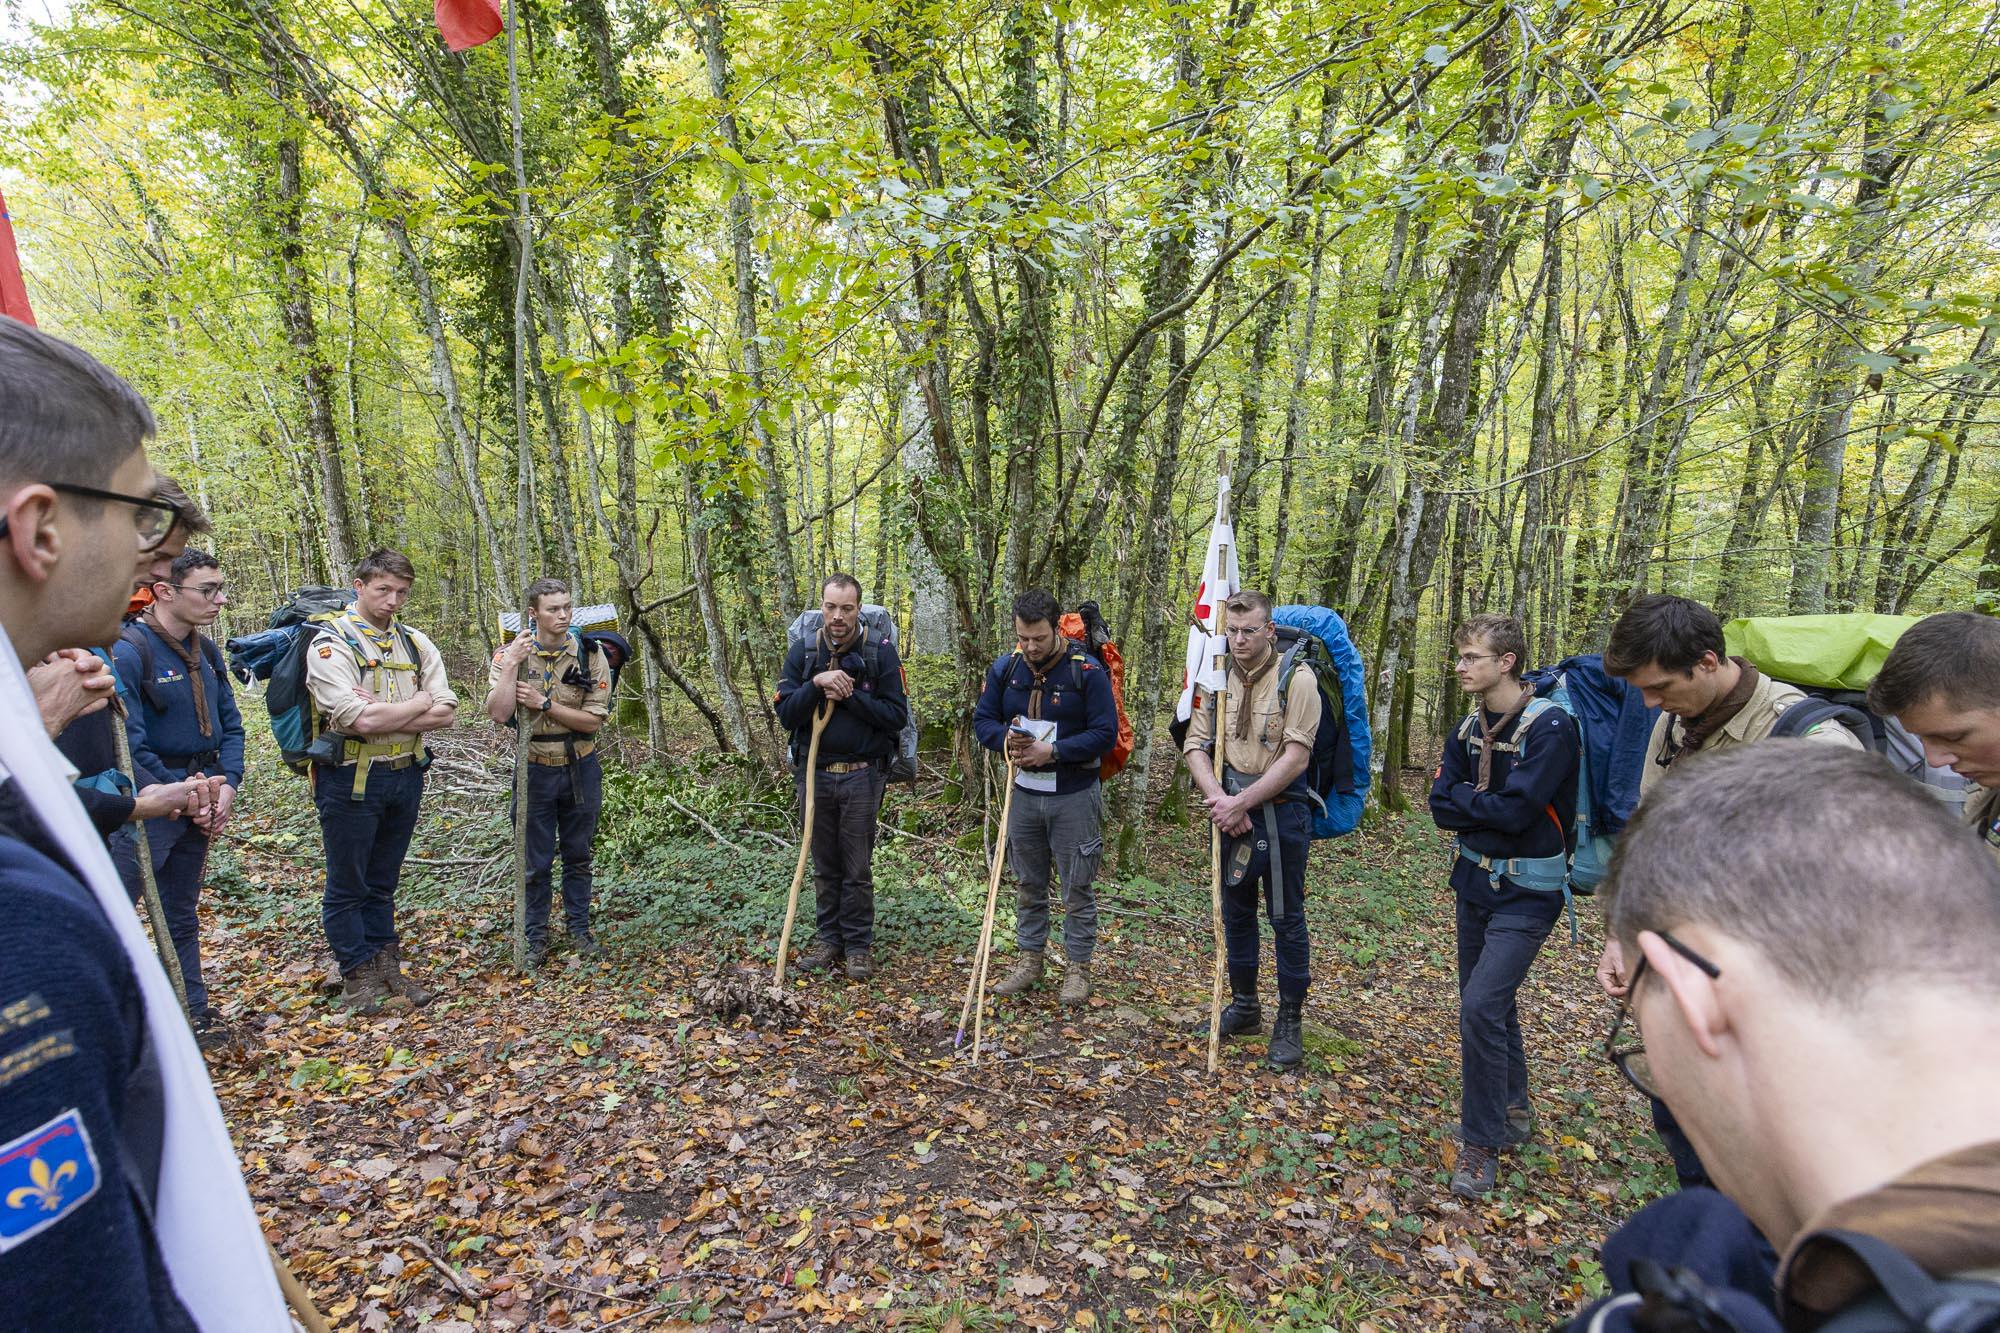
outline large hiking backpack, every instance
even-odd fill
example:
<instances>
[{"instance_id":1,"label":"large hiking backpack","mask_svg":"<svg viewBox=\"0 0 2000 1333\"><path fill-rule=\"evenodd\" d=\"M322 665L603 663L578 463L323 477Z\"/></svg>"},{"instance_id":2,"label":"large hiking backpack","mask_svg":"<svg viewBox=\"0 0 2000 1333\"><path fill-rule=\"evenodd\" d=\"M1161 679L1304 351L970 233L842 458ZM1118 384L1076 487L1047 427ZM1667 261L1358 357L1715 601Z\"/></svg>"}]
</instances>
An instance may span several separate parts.
<instances>
[{"instance_id":1,"label":"large hiking backpack","mask_svg":"<svg viewBox=\"0 0 2000 1333\"><path fill-rule=\"evenodd\" d=\"M1771 735L1796 738L1827 722L1845 726L1867 749L1886 755L1897 767L1948 805L1962 810L1970 783L1950 770L1928 765L1920 742L1894 718L1874 714L1868 707L1865 690L1903 632L1918 621L1913 617L1851 613L1847 614L1735 618L1724 625L1726 648L1768 676L1804 691L1807 697L1781 714Z\"/></svg>"},{"instance_id":2,"label":"large hiking backpack","mask_svg":"<svg viewBox=\"0 0 2000 1333\"><path fill-rule=\"evenodd\" d=\"M1095 601L1085 601L1076 611L1059 616L1058 631L1068 640L1079 645L1107 671L1115 704L1117 723L1115 742L1100 762L1099 780L1108 780L1118 775L1127 764L1135 744L1135 734L1125 707L1124 680L1124 662ZM1083 689L1080 667L1074 685L1080 694Z\"/></svg>"},{"instance_id":3,"label":"large hiking backpack","mask_svg":"<svg viewBox=\"0 0 2000 1333\"><path fill-rule=\"evenodd\" d=\"M1820 1333L2000 1333L2000 1273L1992 1272L1936 1279L1900 1250L1877 1237L1853 1231L1825 1230L1808 1237L1809 1241L1843 1247L1866 1267L1876 1284L1870 1292L1816 1326Z\"/></svg>"},{"instance_id":4,"label":"large hiking backpack","mask_svg":"<svg viewBox=\"0 0 2000 1333\"><path fill-rule=\"evenodd\" d=\"M1601 655L1569 657L1556 665L1524 673L1523 682L1546 704L1562 708L1574 720L1580 737L1576 816L1567 880L1572 891L1593 895L1606 875L1615 843L1637 805L1647 745L1659 710L1646 706L1640 692L1603 670Z\"/></svg>"},{"instance_id":5,"label":"large hiking backpack","mask_svg":"<svg viewBox=\"0 0 2000 1333\"><path fill-rule=\"evenodd\" d=\"M611 692L616 694L623 667L633 657L630 642L617 629L617 611L611 604L593 604L574 607L569 632L576 642L579 662L587 667L590 653L604 653L611 677ZM498 614L498 623L502 640L509 640L520 633L522 624L520 611L506 611Z\"/></svg>"},{"instance_id":6,"label":"large hiking backpack","mask_svg":"<svg viewBox=\"0 0 2000 1333\"><path fill-rule=\"evenodd\" d=\"M885 607L866 603L860 609L861 651L870 679L879 679L881 671L881 647L885 642L892 650L898 647L898 635L892 618ZM888 777L890 781L916 782L918 730L914 707L910 707L898 741L897 749L889 764ZM817 609L809 609L796 616L787 629L788 648L802 643L812 645L818 641L824 622L823 613ZM795 769L804 762L804 750L795 739L790 748L790 761Z\"/></svg>"}]
</instances>

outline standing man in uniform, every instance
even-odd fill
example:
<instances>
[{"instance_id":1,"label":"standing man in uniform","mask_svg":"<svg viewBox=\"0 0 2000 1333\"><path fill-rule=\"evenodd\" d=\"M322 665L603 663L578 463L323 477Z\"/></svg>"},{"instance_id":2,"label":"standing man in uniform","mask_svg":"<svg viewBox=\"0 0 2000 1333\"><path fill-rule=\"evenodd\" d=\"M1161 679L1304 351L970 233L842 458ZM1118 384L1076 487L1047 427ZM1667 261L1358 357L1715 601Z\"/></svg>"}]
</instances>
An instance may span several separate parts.
<instances>
[{"instance_id":1,"label":"standing man in uniform","mask_svg":"<svg viewBox=\"0 0 2000 1333\"><path fill-rule=\"evenodd\" d=\"M429 1003L432 994L404 974L394 919L394 894L418 818L428 758L422 737L455 722L457 704L435 644L396 617L414 585L415 569L406 556L390 549L366 555L354 572L354 604L323 628L306 654L307 686L324 729L311 779L327 856L322 925L342 975L341 1004L362 1014Z\"/></svg>"},{"instance_id":2,"label":"standing man in uniform","mask_svg":"<svg viewBox=\"0 0 2000 1333\"><path fill-rule=\"evenodd\" d=\"M1059 1002L1080 1006L1090 995L1090 965L1096 940L1097 908L1092 882L1102 859L1103 800L1098 768L1118 737L1116 705L1107 672L1078 644L1059 632L1060 606L1047 590L1032 589L1015 598L1012 616L1018 647L997 659L987 673L974 713L975 734L986 749L1004 753L1018 769L1007 832L1007 847L1018 884L1016 933L1020 957L1009 976L994 986L995 994L1018 995L1041 982L1050 923L1049 883L1052 871L1059 877L1064 901L1063 947L1067 964Z\"/></svg>"},{"instance_id":3,"label":"standing man in uniform","mask_svg":"<svg viewBox=\"0 0 2000 1333\"><path fill-rule=\"evenodd\" d=\"M563 863L562 902L571 945L578 958L595 959L602 955L590 929L593 842L602 804L602 769L595 738L609 712L611 681L609 662L601 650L581 656L582 640L569 632L574 606L567 584L545 577L530 584L523 598L531 622L515 640L496 651L489 667L488 716L499 725L515 724L523 708L529 715L526 852L528 964L537 969L546 957L553 859L559 847Z\"/></svg>"},{"instance_id":4,"label":"standing man in uniform","mask_svg":"<svg viewBox=\"0 0 2000 1333\"><path fill-rule=\"evenodd\" d=\"M112 372L76 348L0 316L0 712L0 895L0 1064L9 1074L0 1091L0 1308L9 1327L248 1332L286 1327L287 1319L263 1237L202 1058L100 839L71 792L68 767L38 725L24 669L66 646L109 647L136 577L175 523L175 510L152 497L153 474L143 445L155 426L144 400Z\"/></svg>"},{"instance_id":5,"label":"standing man in uniform","mask_svg":"<svg viewBox=\"0 0 2000 1333\"><path fill-rule=\"evenodd\" d=\"M1893 716L1923 744L1926 763L1949 768L1976 785L1966 796L1965 820L1994 855L2000 858L2000 619L1968 612L1946 612L1927 617L1903 633L1868 687L1868 706L1879 715Z\"/></svg>"},{"instance_id":6,"label":"standing man in uniform","mask_svg":"<svg viewBox=\"0 0 2000 1333\"><path fill-rule=\"evenodd\" d=\"M138 621L126 627L113 651L122 692L129 702L126 726L136 783L142 787L198 779L210 784L205 803L191 819L155 818L145 825L152 869L183 976L190 1017L198 1034L211 1029L214 1020L201 970L198 903L210 843L230 821L244 772L244 729L220 651L200 630L214 623L227 597L220 563L206 551L188 550L171 564L168 577L153 584L154 599ZM140 891L137 839L128 828L113 838L113 858L135 899Z\"/></svg>"},{"instance_id":7,"label":"standing man in uniform","mask_svg":"<svg viewBox=\"0 0 2000 1333\"><path fill-rule=\"evenodd\" d=\"M1519 619L1489 612L1471 617L1454 635L1456 677L1475 702L1474 712L1447 739L1428 799L1436 826L1459 835L1450 881L1455 894L1462 1068L1459 1162L1450 1187L1455 1195L1474 1200L1492 1191L1497 1179L1497 1153L1527 1143L1535 1127L1518 1011L1518 989L1565 905L1570 834L1575 825L1580 736L1567 711L1535 695L1520 679L1528 642Z\"/></svg>"},{"instance_id":8,"label":"standing man in uniform","mask_svg":"<svg viewBox=\"0 0 2000 1333\"><path fill-rule=\"evenodd\" d=\"M1663 710L1652 731L1641 777L1641 804L1674 765L1691 754L1723 751L1768 738L1785 711L1807 697L1797 688L1768 678L1742 658L1728 656L1720 619L1704 604L1664 593L1638 597L1613 626L1604 656L1605 670L1640 691L1647 705ZM1663 1101L1653 1098L1653 1120L1673 1158L1677 1177L1682 1188L1710 1183L1698 1156ZM1596 972L1602 988L1614 999L1624 999L1631 981L1617 936L1608 935ZM1823 722L1800 739L1858 750L1862 745L1843 725Z\"/></svg>"},{"instance_id":9,"label":"standing man in uniform","mask_svg":"<svg viewBox=\"0 0 2000 1333\"><path fill-rule=\"evenodd\" d=\"M1256 919L1260 894L1267 900L1277 966L1279 1007L1266 1057L1273 1068L1290 1069L1303 1059L1302 1010L1310 984L1309 939L1304 912L1305 862L1311 839L1310 793L1305 776L1321 717L1321 697L1312 682L1293 680L1281 694L1272 603L1263 593L1244 589L1227 600L1228 712L1225 735L1217 736L1214 696L1197 700L1183 747L1189 772L1213 822L1223 833L1223 918L1232 1003L1221 1014L1221 1035L1255 1034L1263 1027L1258 992L1259 931Z\"/></svg>"},{"instance_id":10,"label":"standing man in uniform","mask_svg":"<svg viewBox=\"0 0 2000 1333\"><path fill-rule=\"evenodd\" d=\"M822 628L816 640L791 646L776 691L776 718L791 732L801 765L807 753L815 716L823 707L831 710L819 743L816 772L800 774L802 801L806 782L816 783L815 822L811 832L817 919L815 943L800 965L808 971L824 970L843 962L849 979L867 980L876 974L871 954L874 917L872 858L880 806L887 783L887 767L908 714L902 668L894 646L885 640L866 642L861 618L862 590L854 576L834 572L821 585Z\"/></svg>"}]
</instances>

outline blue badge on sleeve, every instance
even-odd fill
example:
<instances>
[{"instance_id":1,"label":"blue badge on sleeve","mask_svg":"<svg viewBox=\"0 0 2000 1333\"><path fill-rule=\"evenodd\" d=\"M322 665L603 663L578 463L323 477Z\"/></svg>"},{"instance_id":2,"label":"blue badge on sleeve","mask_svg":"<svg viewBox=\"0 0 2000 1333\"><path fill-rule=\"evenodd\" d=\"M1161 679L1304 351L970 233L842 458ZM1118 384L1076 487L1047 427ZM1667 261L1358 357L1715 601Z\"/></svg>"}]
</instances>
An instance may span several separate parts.
<instances>
[{"instance_id":1,"label":"blue badge on sleeve","mask_svg":"<svg viewBox=\"0 0 2000 1333\"><path fill-rule=\"evenodd\" d=\"M72 1109L0 1147L0 1255L29 1240L84 1204L97 1191L101 1176L87 1130L78 1111Z\"/></svg>"}]
</instances>

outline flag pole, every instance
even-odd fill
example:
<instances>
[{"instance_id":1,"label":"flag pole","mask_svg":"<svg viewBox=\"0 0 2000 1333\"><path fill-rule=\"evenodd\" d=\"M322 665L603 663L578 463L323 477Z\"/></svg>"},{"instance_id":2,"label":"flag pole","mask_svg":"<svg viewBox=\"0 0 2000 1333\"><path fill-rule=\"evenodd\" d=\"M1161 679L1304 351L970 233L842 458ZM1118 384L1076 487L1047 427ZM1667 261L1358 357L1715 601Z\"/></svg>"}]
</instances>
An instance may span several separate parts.
<instances>
[{"instance_id":1,"label":"flag pole","mask_svg":"<svg viewBox=\"0 0 2000 1333\"><path fill-rule=\"evenodd\" d=\"M1227 963L1222 908L1223 836L1220 826L1211 821L1211 918L1214 952L1212 968L1207 1064L1207 1071L1213 1075L1219 1069L1220 1019ZM1214 775L1218 785L1223 784L1226 767L1228 691L1227 595L1215 603L1215 627L1221 646L1212 663L1217 673L1216 701L1217 705L1214 745ZM1230 545L1221 546L1218 570L1223 582L1227 583ZM1224 490L1218 486L1217 523L1226 520ZM1219 477L1226 477L1226 456L1218 451Z\"/></svg>"}]
</instances>

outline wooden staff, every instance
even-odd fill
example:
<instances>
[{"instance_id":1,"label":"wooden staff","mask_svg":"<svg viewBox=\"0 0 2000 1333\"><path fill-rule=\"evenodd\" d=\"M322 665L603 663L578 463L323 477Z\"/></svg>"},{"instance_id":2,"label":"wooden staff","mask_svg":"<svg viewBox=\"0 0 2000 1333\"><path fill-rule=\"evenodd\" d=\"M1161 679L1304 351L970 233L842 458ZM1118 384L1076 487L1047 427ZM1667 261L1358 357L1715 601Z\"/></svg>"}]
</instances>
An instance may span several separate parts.
<instances>
[{"instance_id":1,"label":"wooden staff","mask_svg":"<svg viewBox=\"0 0 2000 1333\"><path fill-rule=\"evenodd\" d=\"M307 1290L267 1239L267 1247L279 1285L289 1307L307 1333L330 1333L329 1327L313 1303Z\"/></svg>"},{"instance_id":2,"label":"wooden staff","mask_svg":"<svg viewBox=\"0 0 2000 1333\"><path fill-rule=\"evenodd\" d=\"M1219 1066L1220 1035L1219 1031L1227 964L1222 911L1223 859L1223 835L1220 826L1211 821L1212 897L1212 925L1214 948L1207 1063L1207 1071L1214 1074ZM1216 690L1216 717L1214 743L1214 778L1225 791L1228 698L1227 677L1229 654L1227 638L1227 605L1218 599L1216 610L1217 633L1222 639L1223 649L1216 659L1221 683ZM1228 549L1222 548L1222 568L1226 573Z\"/></svg>"},{"instance_id":3,"label":"wooden staff","mask_svg":"<svg viewBox=\"0 0 2000 1333\"><path fill-rule=\"evenodd\" d=\"M969 1013L973 1022L974 1041L971 1062L977 1064L983 1040L983 1004L989 967L991 945L995 924L998 891L1004 868L1008 826L1016 773L1016 766L1009 760L1006 766L1006 785L989 876L988 891L978 947L961 1013L954 1049L963 1043Z\"/></svg>"},{"instance_id":4,"label":"wooden staff","mask_svg":"<svg viewBox=\"0 0 2000 1333\"><path fill-rule=\"evenodd\" d=\"M830 718L833 702L826 699L815 713L804 771L805 788L803 822L800 849L788 896L787 907L780 939L773 986L774 993L783 989L790 940L794 925L801 887L810 855L815 820L816 798L816 758L822 733Z\"/></svg>"},{"instance_id":5,"label":"wooden staff","mask_svg":"<svg viewBox=\"0 0 2000 1333\"><path fill-rule=\"evenodd\" d=\"M145 820L134 820L132 827L137 866L142 888L142 899L162 963L184 1014L190 1014L185 981L167 922L151 860L149 839ZM111 703L115 715L112 719L116 758L120 772L131 786L135 796L138 790L125 723L125 711L122 700L114 696Z\"/></svg>"},{"instance_id":6,"label":"wooden staff","mask_svg":"<svg viewBox=\"0 0 2000 1333\"><path fill-rule=\"evenodd\" d=\"M525 705L518 702L518 691L525 660L514 668L517 699L514 711L516 742L513 783L513 833L512 846L514 877L512 940L513 963L518 973L528 971L526 833L528 813L529 762L533 715ZM533 636L535 631L530 607L524 603L520 615L519 634Z\"/></svg>"}]
</instances>

